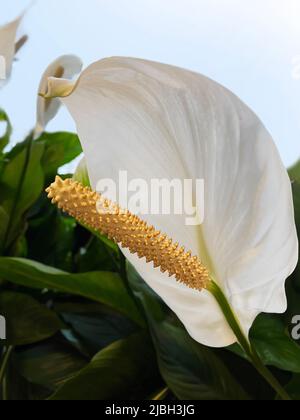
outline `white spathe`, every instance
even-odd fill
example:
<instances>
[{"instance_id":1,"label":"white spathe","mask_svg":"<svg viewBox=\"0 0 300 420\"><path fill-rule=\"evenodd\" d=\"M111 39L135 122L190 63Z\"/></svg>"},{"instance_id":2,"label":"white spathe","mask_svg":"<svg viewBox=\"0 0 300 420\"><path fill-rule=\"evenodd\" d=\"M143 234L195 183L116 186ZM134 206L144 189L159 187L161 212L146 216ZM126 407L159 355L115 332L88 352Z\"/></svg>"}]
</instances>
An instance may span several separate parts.
<instances>
[{"instance_id":1,"label":"white spathe","mask_svg":"<svg viewBox=\"0 0 300 420\"><path fill-rule=\"evenodd\" d=\"M75 120L84 151L91 183L94 189L99 179L111 178L117 182L120 170L127 170L130 178L141 178L149 182L154 178L205 179L205 221L200 227L186 227L185 216L146 216L146 220L200 257L210 270L234 309L246 334L260 312L281 313L286 310L285 280L294 270L298 257L298 242L295 225L290 181L271 137L255 114L231 92L204 76L172 66L132 58L109 58L95 63L84 71L72 90L66 85L68 96L61 98ZM235 343L236 339L214 299L207 291L199 292L191 290L125 250L125 255L148 284L158 293L181 320L193 338L203 344L214 347L224 347ZM55 80L51 79L51 95L62 92L61 79L56 87Z\"/></svg>"},{"instance_id":2,"label":"white spathe","mask_svg":"<svg viewBox=\"0 0 300 420\"><path fill-rule=\"evenodd\" d=\"M23 18L24 14L23 12L20 16L13 21L7 24L0 26L0 63L1 67L0 88L4 86L9 79L11 74L13 62L18 48L17 36L17 32Z\"/></svg>"},{"instance_id":3,"label":"white spathe","mask_svg":"<svg viewBox=\"0 0 300 420\"><path fill-rule=\"evenodd\" d=\"M49 94L49 89L48 85L51 85L51 78L56 76L56 87L61 79L63 81L63 86L66 86L68 80L73 78L73 77L81 72L83 64L79 58L73 55L65 55L60 57L48 66L43 75L40 83L38 92L45 96ZM44 130L47 125L56 115L61 105L61 101L56 98L48 99L39 95L37 103L37 120L35 130L35 137L37 138ZM64 95L65 90L59 93Z\"/></svg>"}]
</instances>

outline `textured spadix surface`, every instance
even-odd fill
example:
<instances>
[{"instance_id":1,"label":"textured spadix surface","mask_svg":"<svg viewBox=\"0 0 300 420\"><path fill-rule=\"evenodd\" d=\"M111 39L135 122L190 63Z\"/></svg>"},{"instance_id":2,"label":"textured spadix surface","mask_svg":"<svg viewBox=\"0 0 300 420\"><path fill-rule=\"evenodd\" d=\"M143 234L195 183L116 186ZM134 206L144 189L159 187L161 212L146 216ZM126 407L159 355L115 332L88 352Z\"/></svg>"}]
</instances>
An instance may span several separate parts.
<instances>
[{"instance_id":1,"label":"textured spadix surface","mask_svg":"<svg viewBox=\"0 0 300 420\"><path fill-rule=\"evenodd\" d=\"M162 273L167 272L170 276L175 276L176 280L184 284L190 288L200 291L208 286L210 280L208 270L203 266L198 257L194 256L188 251L159 231L156 230L154 226L150 226L137 216L131 213L127 210L122 209L115 203L114 203L95 192L70 179L63 180L58 176L55 181L47 190L48 198L52 199L52 203L56 205L84 224L105 235L112 240L140 258L145 258L147 263L153 263L155 268L160 268Z\"/></svg>"}]
</instances>

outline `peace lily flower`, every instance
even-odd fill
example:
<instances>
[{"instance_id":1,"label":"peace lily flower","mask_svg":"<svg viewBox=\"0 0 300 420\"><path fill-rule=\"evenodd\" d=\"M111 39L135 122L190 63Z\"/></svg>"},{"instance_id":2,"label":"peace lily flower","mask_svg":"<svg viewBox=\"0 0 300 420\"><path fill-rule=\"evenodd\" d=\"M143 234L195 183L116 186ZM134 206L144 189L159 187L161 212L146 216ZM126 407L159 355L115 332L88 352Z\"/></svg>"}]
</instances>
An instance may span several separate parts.
<instances>
[{"instance_id":1,"label":"peace lily flower","mask_svg":"<svg viewBox=\"0 0 300 420\"><path fill-rule=\"evenodd\" d=\"M285 280L295 269L298 257L298 242L295 225L290 181L271 137L255 114L227 89L199 74L162 64L130 58L110 58L99 61L87 68L73 85L61 79L49 78L46 90L41 92L47 98L60 97L75 120L84 151L91 185L95 191L99 179L110 178L117 183L120 169L127 170L131 179L141 178L150 183L151 179L205 179L205 220L201 226L186 226L183 216L147 215L146 221L191 251L205 266L226 297L246 337L258 313L284 313L287 307ZM237 342L237 337L212 294L207 290L194 290L163 273L127 249L123 249L125 255L145 280L178 316L194 340L212 347L225 347Z\"/></svg>"},{"instance_id":2,"label":"peace lily flower","mask_svg":"<svg viewBox=\"0 0 300 420\"><path fill-rule=\"evenodd\" d=\"M74 85L61 79L50 78L45 92L40 92L47 98L60 97L74 118L83 147L92 188L95 190L99 179L108 178L118 181L119 169L127 170L131 179L142 178L150 183L151 179L204 179L206 184L205 201L206 214L203 226L187 227L182 216L147 215L146 222L127 212L123 213L118 206L73 182L58 179L48 190L49 197L61 207L80 220L101 231L122 245L124 254L146 281L179 317L192 337L199 342L212 347L224 347L239 341L257 369L284 399L289 397L263 365L248 340L249 329L260 312L281 313L286 310L285 280L294 270L298 257L298 243L295 225L290 181L271 137L255 114L228 90L199 74L161 64L129 58L111 58L97 62L84 71ZM98 215L94 205L100 200L104 209L114 209L107 217ZM176 242L192 250L187 254Z\"/></svg>"},{"instance_id":3,"label":"peace lily flower","mask_svg":"<svg viewBox=\"0 0 300 420\"><path fill-rule=\"evenodd\" d=\"M287 307L285 280L295 269L298 257L298 242L295 224L290 180L270 135L254 113L227 89L199 74L162 64L130 58L110 58L97 62L86 69L76 82L49 77L47 87L41 94L47 99L60 97L75 120L84 151L91 186L94 191L99 180L108 177L117 183L120 169L128 171L128 178L146 180L150 185L151 179L205 179L205 220L201 226L186 226L184 216L147 215L144 221L127 212L123 213L117 205L71 181L57 180L48 190L49 197L58 205L75 217L106 234L120 244L125 255L144 279L177 315L195 340L210 347L226 347L238 341L256 368L285 400L289 398L278 382L263 365L248 339L250 329L258 313L284 313ZM106 219L95 211L96 201L104 208L113 210ZM192 251L188 254L179 244Z\"/></svg>"},{"instance_id":4,"label":"peace lily flower","mask_svg":"<svg viewBox=\"0 0 300 420\"><path fill-rule=\"evenodd\" d=\"M24 12L20 16L13 21L0 27L0 57L1 61L0 65L5 67L1 69L0 88L4 86L11 74L13 62L16 54L22 47L27 41L27 36L24 36L17 40L17 32L22 20L24 16Z\"/></svg>"},{"instance_id":5,"label":"peace lily flower","mask_svg":"<svg viewBox=\"0 0 300 420\"><path fill-rule=\"evenodd\" d=\"M49 77L55 77L56 79L63 78L65 85L67 80L71 79L81 72L83 64L79 58L73 55L65 55L60 57L48 66L43 75L39 87L39 92L45 92L47 89ZM55 117L61 105L61 101L55 98L51 100L39 96L37 106L37 120L34 134L35 138L39 137L45 129L46 125Z\"/></svg>"}]
</instances>

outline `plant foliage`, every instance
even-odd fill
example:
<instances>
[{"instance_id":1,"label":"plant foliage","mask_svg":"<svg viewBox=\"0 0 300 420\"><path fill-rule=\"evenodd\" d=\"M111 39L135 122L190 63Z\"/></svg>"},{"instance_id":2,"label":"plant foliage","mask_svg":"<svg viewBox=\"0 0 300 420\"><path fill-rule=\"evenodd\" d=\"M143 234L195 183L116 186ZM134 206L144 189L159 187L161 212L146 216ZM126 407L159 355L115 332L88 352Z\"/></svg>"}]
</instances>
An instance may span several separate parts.
<instances>
[{"instance_id":1,"label":"plant foliage","mask_svg":"<svg viewBox=\"0 0 300 420\"><path fill-rule=\"evenodd\" d=\"M46 133L36 140L30 135L21 143L5 151L10 142L11 126L5 111L0 111L0 120L6 124L5 134L0 139L0 312L7 320L7 341L0 341L1 360L0 381L1 399L16 400L93 400L110 399L131 400L135 399L198 400L256 400L273 399L277 397L254 370L244 355L235 346L221 350L213 350L194 342L176 317L125 261L115 245L86 229L51 205L44 191L60 169L82 153L77 135L69 133ZM300 267L287 282L288 310L283 316L261 314L251 330L251 337L265 364L269 366L294 398L300 399L300 344L291 337L293 317L300 311ZM300 230L300 163L291 170L297 226Z\"/></svg>"}]
</instances>

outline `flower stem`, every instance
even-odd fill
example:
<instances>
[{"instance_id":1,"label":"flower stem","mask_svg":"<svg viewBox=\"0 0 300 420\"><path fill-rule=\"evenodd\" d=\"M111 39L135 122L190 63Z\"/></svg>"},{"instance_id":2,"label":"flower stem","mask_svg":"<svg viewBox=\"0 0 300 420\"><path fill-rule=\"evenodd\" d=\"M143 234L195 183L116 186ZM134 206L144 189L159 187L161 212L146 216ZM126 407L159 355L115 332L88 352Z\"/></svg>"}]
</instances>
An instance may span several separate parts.
<instances>
[{"instance_id":1,"label":"flower stem","mask_svg":"<svg viewBox=\"0 0 300 420\"><path fill-rule=\"evenodd\" d=\"M239 323L238 319L234 313L226 297L220 287L212 280L207 290L214 296L218 303L230 327L236 336L239 343L242 348L255 368L259 373L268 383L284 401L289 401L292 399L278 381L269 370L263 363L255 349L248 339L245 335Z\"/></svg>"}]
</instances>

